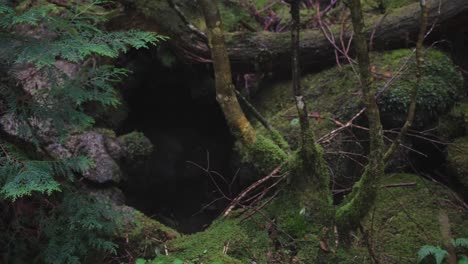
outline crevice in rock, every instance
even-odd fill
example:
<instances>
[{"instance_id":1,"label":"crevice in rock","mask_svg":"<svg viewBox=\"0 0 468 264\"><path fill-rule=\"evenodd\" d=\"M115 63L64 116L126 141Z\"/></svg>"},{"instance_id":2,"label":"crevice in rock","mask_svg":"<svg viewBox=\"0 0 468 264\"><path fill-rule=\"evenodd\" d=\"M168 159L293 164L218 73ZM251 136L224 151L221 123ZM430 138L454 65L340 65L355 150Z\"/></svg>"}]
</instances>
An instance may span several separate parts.
<instances>
[{"instance_id":1,"label":"crevice in rock","mask_svg":"<svg viewBox=\"0 0 468 264\"><path fill-rule=\"evenodd\" d=\"M129 110L128 117L118 130L118 135L137 130L147 136L155 147L152 155L146 159L125 165L126 179L120 185L127 199L127 204L134 207L183 233L191 233L202 230L224 209L220 203L206 206L220 196L210 177L193 163L217 172L222 175L231 175L230 163L233 146L233 141L222 113L215 99L214 83L206 67L198 65L194 66L173 61L170 53L160 48L146 51L133 51L124 58L122 64L134 72L122 86L123 96L128 105ZM220 177L215 177L217 182L222 181Z\"/></svg>"}]
</instances>

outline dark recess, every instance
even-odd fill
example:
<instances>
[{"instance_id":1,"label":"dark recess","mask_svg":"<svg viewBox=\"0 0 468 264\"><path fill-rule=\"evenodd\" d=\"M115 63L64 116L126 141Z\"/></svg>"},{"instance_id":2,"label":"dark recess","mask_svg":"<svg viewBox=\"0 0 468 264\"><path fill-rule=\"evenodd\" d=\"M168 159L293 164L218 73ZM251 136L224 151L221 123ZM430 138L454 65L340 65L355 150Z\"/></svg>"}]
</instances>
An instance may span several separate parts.
<instances>
[{"instance_id":1,"label":"dark recess","mask_svg":"<svg viewBox=\"0 0 468 264\"><path fill-rule=\"evenodd\" d=\"M214 84L206 67L201 65L192 65L176 62L169 66L161 61L165 59L171 61L171 55L165 50L152 49L148 51L136 51L126 56L123 63L134 72L129 80L123 85L124 97L130 110L129 116L118 133L124 133L136 130L144 133L154 145L154 152L148 160L126 165L127 179L120 185L126 196L128 204L172 227L184 233L191 233L202 230L222 211L224 203L217 202L203 210L201 209L220 196L210 177L202 170L189 163L190 161L206 168L208 156L210 169L218 172L225 177L231 175L230 164L233 141L222 113L215 99ZM216 180L221 186L225 186L217 176Z\"/></svg>"}]
</instances>

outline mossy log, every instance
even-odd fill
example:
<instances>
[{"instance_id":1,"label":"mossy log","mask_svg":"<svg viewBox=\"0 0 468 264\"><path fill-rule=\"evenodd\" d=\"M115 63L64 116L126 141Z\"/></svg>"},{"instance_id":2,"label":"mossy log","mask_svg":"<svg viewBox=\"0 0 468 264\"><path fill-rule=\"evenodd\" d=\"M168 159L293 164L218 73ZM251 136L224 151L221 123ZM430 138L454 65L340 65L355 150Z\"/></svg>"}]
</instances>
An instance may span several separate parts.
<instances>
[{"instance_id":1,"label":"mossy log","mask_svg":"<svg viewBox=\"0 0 468 264\"><path fill-rule=\"evenodd\" d=\"M210 61L210 54L207 44L207 39L200 34L203 29L202 16L198 16L199 12L189 9L188 1L178 0L179 6L187 8L186 16L191 16L188 23L187 19L182 19L179 13L175 11L167 1L137 0L125 11L125 15L115 21L114 26L119 29L131 26L148 30L153 30L167 35L171 38L170 42L183 58L193 61ZM257 32L242 32L226 33L226 44L234 70L249 70L260 69L277 72L289 70L291 54L289 32L276 33L272 32L259 31ZM383 16L376 16L369 21L365 31L369 36L377 26L373 41L374 50L382 50L412 46L414 44L412 40L418 34L419 24L418 19L420 10L418 2L399 9L391 10L382 21ZM439 13L439 0L429 0L429 23L437 23L438 25L430 36L435 39L442 34L446 34L449 27L454 28L466 27L466 22L468 18L468 0L441 0ZM301 62L303 67L314 68L323 68L334 63L335 59L334 49L318 29L309 29L301 32ZM195 30L198 26L201 30Z\"/></svg>"}]
</instances>

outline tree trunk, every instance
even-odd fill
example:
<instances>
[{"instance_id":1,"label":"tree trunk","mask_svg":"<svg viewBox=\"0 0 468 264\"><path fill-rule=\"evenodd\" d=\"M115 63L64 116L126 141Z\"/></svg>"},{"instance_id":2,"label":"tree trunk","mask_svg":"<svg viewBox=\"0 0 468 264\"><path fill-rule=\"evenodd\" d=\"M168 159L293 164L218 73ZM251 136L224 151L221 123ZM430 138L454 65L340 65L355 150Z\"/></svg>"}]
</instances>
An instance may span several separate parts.
<instances>
[{"instance_id":1,"label":"tree trunk","mask_svg":"<svg viewBox=\"0 0 468 264\"><path fill-rule=\"evenodd\" d=\"M291 166L293 173L292 177L293 189L297 197L299 204L304 215L309 222L322 245L330 245L331 235L333 229L334 217L334 209L332 199L332 195L329 184L330 182L330 175L325 162L321 148L316 142L314 133L310 124L306 101L304 98L302 88L300 84L300 23L300 0L290 0L292 21L291 34L291 52L292 88L295 100L301 128L300 135L300 148L295 161ZM316 261L323 261L330 256L323 250L317 250Z\"/></svg>"},{"instance_id":2,"label":"tree trunk","mask_svg":"<svg viewBox=\"0 0 468 264\"><path fill-rule=\"evenodd\" d=\"M199 0L199 3L202 8L204 14L207 27L209 48L210 47L214 70L216 91L216 99L221 107L228 124L234 137L241 143L238 149L244 161L253 163L261 173L269 173L275 168L284 163L288 156L282 148L285 145L284 140L276 131L269 131L269 138L262 135L258 135L245 115L242 110L236 96L235 88L232 82L232 77L230 64L224 38L223 27L217 4L214 0Z\"/></svg>"},{"instance_id":3,"label":"tree trunk","mask_svg":"<svg viewBox=\"0 0 468 264\"><path fill-rule=\"evenodd\" d=\"M171 37L171 42L181 56L191 61L200 62L206 62L210 60L210 52L206 44L206 40L193 26L186 23L167 1L137 0L135 6L135 14L128 10L126 15L115 21L121 27L131 21L132 27L153 30L166 34ZM234 70L249 71L260 70L276 72L289 72L289 63L291 56L291 51L288 44L290 39L289 32L278 33L261 31L261 32L226 33L226 44L231 62ZM395 48L402 48L414 45L413 41L419 32L419 3L414 3L401 9L395 10L386 16L384 20L380 23L380 18L375 20L373 24L364 29L364 35L369 36L375 27L380 24L374 35L374 50L381 50ZM436 27L431 36L437 38L449 31L451 25L467 28L468 16L468 0L440 0L440 15L439 11L439 0L428 0L429 10L429 21L436 21L441 27ZM335 63L335 57L334 49L323 35L319 29L312 29L301 32L301 67L322 69ZM349 31L344 38L349 39Z\"/></svg>"},{"instance_id":4,"label":"tree trunk","mask_svg":"<svg viewBox=\"0 0 468 264\"><path fill-rule=\"evenodd\" d=\"M254 143L256 139L256 135L254 129L244 114L237 99L234 86L232 80L231 70L227 50L225 45L223 27L217 6L212 0L200 0L199 2L204 13L208 34L208 38L215 75L216 91L216 98L223 112L229 126L234 136L238 139L245 145Z\"/></svg>"},{"instance_id":5,"label":"tree trunk","mask_svg":"<svg viewBox=\"0 0 468 264\"><path fill-rule=\"evenodd\" d=\"M370 147L368 156L369 161L361 178L353 187L353 191L347 196L345 201L338 209L336 215L337 226L340 228L342 238L346 238L348 231L357 228L362 219L366 216L368 212L373 205L377 194L379 179L384 175L384 151L383 132L380 117L380 112L376 101L375 90L373 87L373 77L371 73L371 65L369 55L368 41L367 36L364 30L364 22L360 0L350 0L349 5L353 26L355 34L354 39L354 44L357 54L361 87L363 92L369 126L369 133Z\"/></svg>"}]
</instances>

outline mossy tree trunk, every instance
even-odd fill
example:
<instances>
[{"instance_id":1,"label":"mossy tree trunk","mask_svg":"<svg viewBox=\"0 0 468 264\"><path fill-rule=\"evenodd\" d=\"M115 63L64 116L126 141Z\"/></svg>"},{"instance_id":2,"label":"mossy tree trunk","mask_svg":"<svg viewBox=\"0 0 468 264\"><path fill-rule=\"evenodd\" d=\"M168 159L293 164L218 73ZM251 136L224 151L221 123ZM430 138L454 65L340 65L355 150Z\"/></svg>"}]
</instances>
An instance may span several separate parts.
<instances>
[{"instance_id":1,"label":"mossy tree trunk","mask_svg":"<svg viewBox=\"0 0 468 264\"><path fill-rule=\"evenodd\" d=\"M421 11L420 18L420 29L417 40L415 54L416 52L416 64L417 68L416 75L416 82L413 88L410 93L410 103L406 120L400 132L397 137L386 152L384 156L384 161L389 160L392 155L400 145L401 141L411 127L415 117L417 98L418 91L421 85L422 79L424 72L424 63L423 46L427 28L428 26L428 8L426 0L420 0Z\"/></svg>"},{"instance_id":2,"label":"mossy tree trunk","mask_svg":"<svg viewBox=\"0 0 468 264\"><path fill-rule=\"evenodd\" d=\"M215 74L216 92L216 98L223 112L229 126L233 134L244 144L251 144L255 142L256 138L256 134L253 127L244 114L237 99L234 86L232 82L232 76L230 64L227 51L225 44L223 26L217 6L212 0L200 0L199 2L203 10L208 31L209 46L211 51L211 55Z\"/></svg>"},{"instance_id":3,"label":"mossy tree trunk","mask_svg":"<svg viewBox=\"0 0 468 264\"><path fill-rule=\"evenodd\" d=\"M334 225L334 210L332 200L332 195L329 184L330 182L330 175L324 159L321 147L316 142L315 137L309 119L306 101L300 83L300 58L299 54L300 48L300 0L293 0L289 2L292 19L291 34L291 50L292 88L295 100L301 128L300 135L300 148L291 165L293 172L293 187L303 214L310 222L313 231L321 242L328 245ZM320 253L325 252L322 250L318 251L317 258L322 260L326 257Z\"/></svg>"},{"instance_id":4,"label":"mossy tree trunk","mask_svg":"<svg viewBox=\"0 0 468 264\"><path fill-rule=\"evenodd\" d=\"M349 6L351 13L352 22L355 34L354 39L354 44L358 60L360 82L363 93L366 110L369 126L369 161L361 178L353 187L352 192L346 197L345 201L338 209L336 213L336 221L342 237L345 238L349 230L357 228L374 203L376 197L379 180L384 175L384 149L383 132L380 117L380 112L376 100L370 61L368 44L365 29L361 4L361 0L349 0Z\"/></svg>"},{"instance_id":5,"label":"mossy tree trunk","mask_svg":"<svg viewBox=\"0 0 468 264\"><path fill-rule=\"evenodd\" d=\"M369 162L361 178L353 187L352 192L347 196L345 201L338 209L336 215L337 224L341 231L341 235L344 237L349 230L357 228L360 222L367 214L373 205L376 197L380 178L384 173L385 163L399 146L401 140L405 135L411 126L415 116L416 102L418 90L420 85L424 70L423 44L428 24L428 5L426 0L420 0L419 32L416 47L417 79L415 85L410 93L410 103L406 120L398 136L386 151L384 149L382 125L381 125L379 109L376 102L375 89L372 84L373 78L370 69L371 64L370 61L366 36L364 32L364 24L360 0L351 0L349 5L351 12L352 21L355 33L355 47L358 58L360 79L365 101L368 120L369 120L369 131L370 145Z\"/></svg>"},{"instance_id":6,"label":"mossy tree trunk","mask_svg":"<svg viewBox=\"0 0 468 264\"><path fill-rule=\"evenodd\" d=\"M214 70L216 90L216 98L224 114L225 118L232 133L241 144L240 152L244 156L244 160L254 163L259 171L263 173L268 173L281 164L287 159L287 155L279 145L282 141L274 131L271 136L272 140L262 135L258 135L253 127L243 112L236 96L235 88L232 82L232 76L230 63L227 49L225 43L223 26L216 0L200 0L199 3L203 11L207 27L208 39Z\"/></svg>"}]
</instances>

